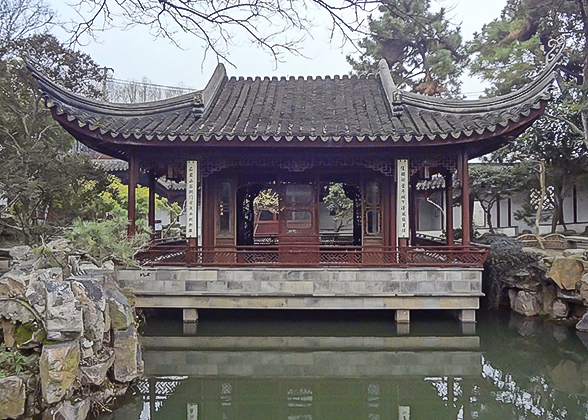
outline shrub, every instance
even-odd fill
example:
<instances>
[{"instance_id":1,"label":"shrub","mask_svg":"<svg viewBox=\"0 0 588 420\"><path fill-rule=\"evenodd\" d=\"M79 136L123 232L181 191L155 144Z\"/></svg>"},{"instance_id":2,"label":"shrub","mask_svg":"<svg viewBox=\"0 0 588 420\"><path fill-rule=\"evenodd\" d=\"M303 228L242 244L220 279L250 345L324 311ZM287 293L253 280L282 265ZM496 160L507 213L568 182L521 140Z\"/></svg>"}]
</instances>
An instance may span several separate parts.
<instances>
[{"instance_id":1,"label":"shrub","mask_svg":"<svg viewBox=\"0 0 588 420\"><path fill-rule=\"evenodd\" d=\"M522 268L528 268L537 264L538 258L535 254L529 253L524 251L522 242L502 235L496 235L484 234L476 242L483 244L490 245L491 248L487 259L484 266L483 285L486 294L491 307L497 307L504 288L507 283L507 279L512 271Z\"/></svg>"}]
</instances>

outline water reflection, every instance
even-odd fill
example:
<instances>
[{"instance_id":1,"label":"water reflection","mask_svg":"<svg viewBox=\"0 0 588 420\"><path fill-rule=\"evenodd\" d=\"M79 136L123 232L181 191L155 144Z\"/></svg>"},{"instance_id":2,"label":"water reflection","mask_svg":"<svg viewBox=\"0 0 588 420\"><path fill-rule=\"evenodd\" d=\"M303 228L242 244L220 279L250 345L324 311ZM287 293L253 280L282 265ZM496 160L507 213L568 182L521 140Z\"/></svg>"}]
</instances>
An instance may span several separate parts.
<instances>
[{"instance_id":1,"label":"water reflection","mask_svg":"<svg viewBox=\"0 0 588 420\"><path fill-rule=\"evenodd\" d=\"M249 327L261 334L250 336L251 330L236 332L235 327L218 322L200 324L196 336L151 336L144 339L144 354L147 379L139 384L137 398L105 418L113 419L226 420L308 420L363 419L373 420L448 419L588 419L588 353L579 336L568 327L544 321L494 313L481 318L476 330L460 331L460 325L454 321L434 322L425 320L413 322L409 335L396 334L394 323L385 320L370 331L347 324L344 328L357 331L355 336L341 335L336 323L309 323L303 328L281 328L289 334L277 335L270 321Z\"/></svg>"}]
</instances>

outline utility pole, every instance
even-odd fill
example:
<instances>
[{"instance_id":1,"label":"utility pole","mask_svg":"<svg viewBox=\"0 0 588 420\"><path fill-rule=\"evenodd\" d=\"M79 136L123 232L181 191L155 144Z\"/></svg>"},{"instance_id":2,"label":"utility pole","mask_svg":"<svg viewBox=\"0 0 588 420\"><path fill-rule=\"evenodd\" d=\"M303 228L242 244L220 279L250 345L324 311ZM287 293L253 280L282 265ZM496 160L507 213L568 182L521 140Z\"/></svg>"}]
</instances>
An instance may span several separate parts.
<instances>
[{"instance_id":1,"label":"utility pole","mask_svg":"<svg viewBox=\"0 0 588 420\"><path fill-rule=\"evenodd\" d=\"M106 83L107 79L108 71L110 71L114 72L114 69L105 66L100 69L103 71L102 82L102 90L101 94L102 96L102 100L106 101L107 94L106 89Z\"/></svg>"}]
</instances>

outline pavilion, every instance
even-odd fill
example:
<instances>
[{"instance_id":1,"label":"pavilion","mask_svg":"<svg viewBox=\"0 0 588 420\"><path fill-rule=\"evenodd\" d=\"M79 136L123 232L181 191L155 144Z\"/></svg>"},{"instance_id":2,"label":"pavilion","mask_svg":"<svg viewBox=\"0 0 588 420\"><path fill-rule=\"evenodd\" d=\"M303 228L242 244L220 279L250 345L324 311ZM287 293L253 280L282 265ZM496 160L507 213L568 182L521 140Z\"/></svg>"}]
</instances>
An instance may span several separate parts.
<instances>
[{"instance_id":1,"label":"pavilion","mask_svg":"<svg viewBox=\"0 0 588 420\"><path fill-rule=\"evenodd\" d=\"M409 309L459 309L464 321L474 321L481 294L481 270L489 249L470 243L470 207L468 187L468 160L495 150L517 137L542 115L550 98L564 43L554 42L544 69L526 86L505 96L469 101L429 97L399 90L385 61L380 61L377 75L304 78L228 78L223 64L219 64L204 90L161 101L136 104L114 104L81 97L52 82L38 69L31 68L53 116L72 136L95 151L129 162L129 235L135 233L135 189L141 172L147 176L150 189L149 225L154 225L155 186L157 178L186 182L186 236L176 242L156 242L138 257L144 266L143 270L119 269L119 280L137 291L139 306L184 308L187 317L196 315L195 309L208 307L293 308L395 308L398 321L408 321ZM444 178L444 243L436 243L417 236L418 220L416 209L417 184L437 173ZM335 186L347 207L346 221L335 228L339 214L325 203ZM461 241L454 238L453 204L461 206ZM455 176L461 189L460 203L454 203L453 191Z\"/></svg>"}]
</instances>

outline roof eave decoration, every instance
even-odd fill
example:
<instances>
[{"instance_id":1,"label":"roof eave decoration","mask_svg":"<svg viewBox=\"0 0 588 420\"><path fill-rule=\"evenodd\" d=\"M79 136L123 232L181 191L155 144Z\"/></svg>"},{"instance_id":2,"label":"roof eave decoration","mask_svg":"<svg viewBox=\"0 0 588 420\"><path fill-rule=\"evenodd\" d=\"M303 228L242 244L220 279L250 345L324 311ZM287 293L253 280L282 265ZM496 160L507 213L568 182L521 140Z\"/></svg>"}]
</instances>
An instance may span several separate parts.
<instances>
[{"instance_id":1,"label":"roof eave decoration","mask_svg":"<svg viewBox=\"0 0 588 420\"><path fill-rule=\"evenodd\" d=\"M396 86L394 82L389 68L387 63L385 59L381 59L378 64L378 74L380 78L387 99L390 107L391 112L393 116L401 116L403 108L402 105L402 91Z\"/></svg>"}]
</instances>

